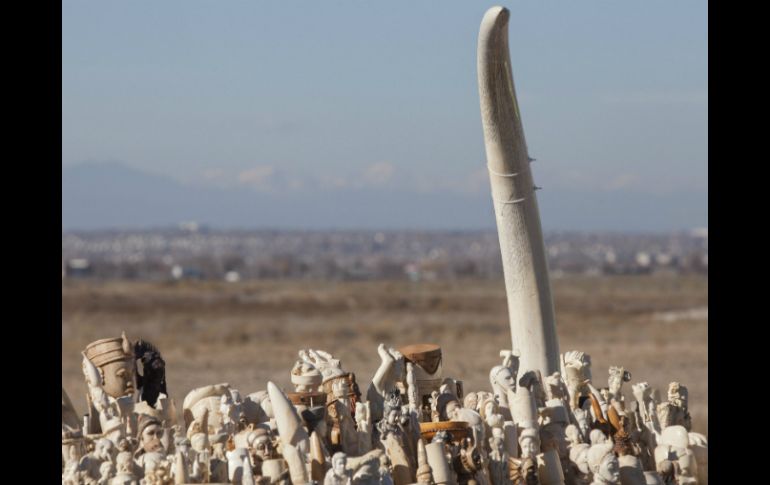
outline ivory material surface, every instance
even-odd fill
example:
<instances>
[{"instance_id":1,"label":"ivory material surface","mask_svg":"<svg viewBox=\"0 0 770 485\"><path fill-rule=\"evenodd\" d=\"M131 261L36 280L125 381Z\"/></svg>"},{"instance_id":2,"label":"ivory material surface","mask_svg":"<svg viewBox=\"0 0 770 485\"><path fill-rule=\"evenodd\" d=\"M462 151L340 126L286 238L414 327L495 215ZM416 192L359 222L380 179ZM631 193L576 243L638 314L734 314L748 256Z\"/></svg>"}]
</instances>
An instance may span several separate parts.
<instances>
[{"instance_id":1,"label":"ivory material surface","mask_svg":"<svg viewBox=\"0 0 770 485\"><path fill-rule=\"evenodd\" d=\"M559 370L559 351L545 250L534 184L530 168L530 161L515 93L508 46L508 29L509 11L502 7L493 7L487 11L483 18L478 39L478 81L484 139L502 258L513 349L521 352L519 375L530 370L540 370L545 377Z\"/></svg>"}]
</instances>

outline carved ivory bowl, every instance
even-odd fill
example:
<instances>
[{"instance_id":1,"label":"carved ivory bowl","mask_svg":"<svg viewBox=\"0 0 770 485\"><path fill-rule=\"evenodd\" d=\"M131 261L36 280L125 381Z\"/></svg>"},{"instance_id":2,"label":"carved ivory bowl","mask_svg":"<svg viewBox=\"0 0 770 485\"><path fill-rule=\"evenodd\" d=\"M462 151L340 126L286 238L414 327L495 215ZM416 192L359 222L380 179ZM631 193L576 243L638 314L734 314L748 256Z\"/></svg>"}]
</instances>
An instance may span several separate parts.
<instances>
[{"instance_id":1,"label":"carved ivory bowl","mask_svg":"<svg viewBox=\"0 0 770 485\"><path fill-rule=\"evenodd\" d=\"M442 421L440 422L424 422L420 423L420 428L421 436L426 442L430 442L438 431L448 431L453 442L459 442L466 438L471 437L471 429L469 423L461 421Z\"/></svg>"}]
</instances>

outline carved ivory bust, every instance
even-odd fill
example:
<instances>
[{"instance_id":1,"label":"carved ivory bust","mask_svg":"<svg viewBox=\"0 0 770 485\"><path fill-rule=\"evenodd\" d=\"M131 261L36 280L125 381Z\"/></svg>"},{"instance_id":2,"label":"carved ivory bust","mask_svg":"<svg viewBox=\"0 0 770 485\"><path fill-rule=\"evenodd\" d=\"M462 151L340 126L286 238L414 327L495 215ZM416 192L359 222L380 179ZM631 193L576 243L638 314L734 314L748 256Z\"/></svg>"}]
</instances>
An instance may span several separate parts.
<instances>
[{"instance_id":1,"label":"carved ivory bust","mask_svg":"<svg viewBox=\"0 0 770 485\"><path fill-rule=\"evenodd\" d=\"M540 452L540 441L539 430L532 428L524 428L521 432L518 440L521 451L521 458L530 458L534 459Z\"/></svg>"},{"instance_id":2,"label":"carved ivory bust","mask_svg":"<svg viewBox=\"0 0 770 485\"><path fill-rule=\"evenodd\" d=\"M347 485L351 483L351 479L346 469L347 461L347 457L345 453L341 452L336 452L332 458L332 466L326 474L324 481L324 485Z\"/></svg>"},{"instance_id":3,"label":"carved ivory bust","mask_svg":"<svg viewBox=\"0 0 770 485\"><path fill-rule=\"evenodd\" d=\"M102 378L102 387L109 396L115 398L134 395L136 387L136 373L133 347L123 331L122 337L97 340L88 345L84 352L87 358L98 368Z\"/></svg>"},{"instance_id":4,"label":"carved ivory bust","mask_svg":"<svg viewBox=\"0 0 770 485\"><path fill-rule=\"evenodd\" d=\"M164 452L164 447L161 440L163 436L163 430L161 422L157 418L145 415L141 415L138 421L138 428L137 432L140 442L140 449L138 453Z\"/></svg>"},{"instance_id":5,"label":"carved ivory bust","mask_svg":"<svg viewBox=\"0 0 770 485\"><path fill-rule=\"evenodd\" d=\"M510 407L509 402L509 393L516 393L516 383L519 364L519 353L508 350L501 350L500 355L503 359L502 364L495 366L490 370L489 379L493 392L500 406L503 410L503 414L506 419L510 418L506 410Z\"/></svg>"},{"instance_id":6,"label":"carved ivory bust","mask_svg":"<svg viewBox=\"0 0 770 485\"><path fill-rule=\"evenodd\" d=\"M490 372L489 379L495 393L502 406L504 401L507 405L507 391L514 392L516 391L516 378L512 371L509 367L499 365L492 368Z\"/></svg>"}]
</instances>

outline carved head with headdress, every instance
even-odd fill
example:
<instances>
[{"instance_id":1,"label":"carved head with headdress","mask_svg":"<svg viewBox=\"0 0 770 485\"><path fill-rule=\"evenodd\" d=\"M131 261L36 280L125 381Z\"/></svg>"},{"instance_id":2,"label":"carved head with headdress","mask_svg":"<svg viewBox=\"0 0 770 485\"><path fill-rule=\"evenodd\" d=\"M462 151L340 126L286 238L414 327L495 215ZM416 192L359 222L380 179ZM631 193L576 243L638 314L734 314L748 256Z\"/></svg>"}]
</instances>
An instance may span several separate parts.
<instances>
[{"instance_id":1,"label":"carved head with headdress","mask_svg":"<svg viewBox=\"0 0 770 485\"><path fill-rule=\"evenodd\" d=\"M136 367L133 347L123 331L121 337L98 340L89 344L85 349L83 353L88 360L98 369L101 379L101 386L108 395L115 398L132 395L136 388Z\"/></svg>"}]
</instances>

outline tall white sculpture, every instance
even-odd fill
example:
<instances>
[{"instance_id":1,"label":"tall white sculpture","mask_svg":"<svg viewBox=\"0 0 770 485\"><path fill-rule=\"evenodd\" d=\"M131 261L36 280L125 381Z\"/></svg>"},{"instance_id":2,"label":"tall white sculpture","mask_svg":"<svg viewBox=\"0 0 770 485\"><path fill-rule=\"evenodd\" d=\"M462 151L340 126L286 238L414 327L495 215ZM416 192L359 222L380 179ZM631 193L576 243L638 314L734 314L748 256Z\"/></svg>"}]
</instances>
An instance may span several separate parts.
<instances>
[{"instance_id":1,"label":"tall white sculpture","mask_svg":"<svg viewBox=\"0 0 770 485\"><path fill-rule=\"evenodd\" d=\"M519 376L530 370L540 370L545 377L559 370L559 352L545 251L534 184L529 166L530 162L514 88L508 45L508 10L499 6L488 9L482 21L478 41L478 78L482 120L487 160L502 257L513 349L521 353Z\"/></svg>"}]
</instances>

